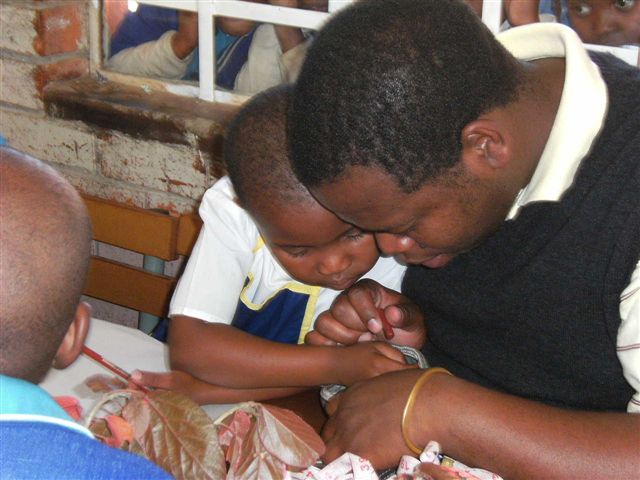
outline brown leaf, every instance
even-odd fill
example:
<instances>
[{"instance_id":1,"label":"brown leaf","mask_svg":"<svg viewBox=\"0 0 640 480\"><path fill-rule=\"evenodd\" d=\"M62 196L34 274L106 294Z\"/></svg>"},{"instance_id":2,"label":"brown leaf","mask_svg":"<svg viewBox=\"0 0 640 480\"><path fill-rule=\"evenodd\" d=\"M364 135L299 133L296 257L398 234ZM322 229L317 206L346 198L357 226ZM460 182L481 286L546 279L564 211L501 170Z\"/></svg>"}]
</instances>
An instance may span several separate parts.
<instances>
[{"instance_id":1,"label":"brown leaf","mask_svg":"<svg viewBox=\"0 0 640 480\"><path fill-rule=\"evenodd\" d=\"M222 448L227 447L225 458L230 465L231 470L236 470L240 452L246 440L251 440L253 433L252 429L255 425L253 413L248 413L241 409L237 409L230 418L226 420L218 426L218 438Z\"/></svg>"},{"instance_id":2,"label":"brown leaf","mask_svg":"<svg viewBox=\"0 0 640 480\"><path fill-rule=\"evenodd\" d=\"M269 405L260 405L260 413L257 417L257 429L260 441L264 449L290 467L297 469L304 469L315 463L325 450L325 444L313 428L292 411Z\"/></svg>"},{"instance_id":3,"label":"brown leaf","mask_svg":"<svg viewBox=\"0 0 640 480\"><path fill-rule=\"evenodd\" d=\"M216 428L212 421L200 407L187 397L175 392L158 390L147 394L139 393L133 396L123 410L122 416L133 426L135 438L143 449L146 457L166 470L178 479L221 479L225 477L226 471L223 454L218 442Z\"/></svg>"},{"instance_id":4,"label":"brown leaf","mask_svg":"<svg viewBox=\"0 0 640 480\"><path fill-rule=\"evenodd\" d=\"M82 407L79 402L78 399L72 396L58 396L53 398L60 406L73 420L77 421L81 419L83 411Z\"/></svg>"},{"instance_id":5,"label":"brown leaf","mask_svg":"<svg viewBox=\"0 0 640 480\"><path fill-rule=\"evenodd\" d=\"M104 393L127 388L127 383L118 378L113 376L100 374L96 374L89 377L83 382L94 392L104 392Z\"/></svg>"},{"instance_id":6,"label":"brown leaf","mask_svg":"<svg viewBox=\"0 0 640 480\"><path fill-rule=\"evenodd\" d=\"M121 448L126 444L130 444L133 439L133 429L131 425L120 416L112 415L107 415L105 419L112 437L106 441L107 445L117 448Z\"/></svg>"},{"instance_id":7,"label":"brown leaf","mask_svg":"<svg viewBox=\"0 0 640 480\"><path fill-rule=\"evenodd\" d=\"M105 419L101 418L94 418L91 422L88 428L93 434L97 438L104 442L111 437L111 433L108 427Z\"/></svg>"},{"instance_id":8,"label":"brown leaf","mask_svg":"<svg viewBox=\"0 0 640 480\"><path fill-rule=\"evenodd\" d=\"M237 465L235 470L230 469L226 480L283 480L286 476L286 465L277 458L265 451L259 452L256 451L256 445L248 441L244 446L248 450L241 455L242 462Z\"/></svg>"}]
</instances>

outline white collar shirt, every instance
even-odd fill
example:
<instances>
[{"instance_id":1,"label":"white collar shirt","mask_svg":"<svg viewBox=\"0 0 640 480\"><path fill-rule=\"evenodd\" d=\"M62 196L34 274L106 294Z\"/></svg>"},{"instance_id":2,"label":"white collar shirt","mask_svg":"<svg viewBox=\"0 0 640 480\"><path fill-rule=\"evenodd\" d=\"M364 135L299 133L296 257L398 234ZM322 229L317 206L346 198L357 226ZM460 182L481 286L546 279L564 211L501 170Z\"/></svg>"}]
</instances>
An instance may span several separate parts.
<instances>
[{"instance_id":1,"label":"white collar shirt","mask_svg":"<svg viewBox=\"0 0 640 480\"><path fill-rule=\"evenodd\" d=\"M520 191L506 219L515 219L523 206L535 201L559 201L572 184L577 170L583 158L588 154L604 123L608 105L607 87L597 66L593 63L576 33L565 25L538 23L508 30L497 35L497 39L517 58L527 61L554 57L565 58L565 81L557 114L545 147L529 184ZM640 259L628 285L621 294L620 308L621 322L617 338L617 352L626 379L636 392L627 406L627 412L640 413ZM562 162L554 161L562 157Z\"/></svg>"}]
</instances>

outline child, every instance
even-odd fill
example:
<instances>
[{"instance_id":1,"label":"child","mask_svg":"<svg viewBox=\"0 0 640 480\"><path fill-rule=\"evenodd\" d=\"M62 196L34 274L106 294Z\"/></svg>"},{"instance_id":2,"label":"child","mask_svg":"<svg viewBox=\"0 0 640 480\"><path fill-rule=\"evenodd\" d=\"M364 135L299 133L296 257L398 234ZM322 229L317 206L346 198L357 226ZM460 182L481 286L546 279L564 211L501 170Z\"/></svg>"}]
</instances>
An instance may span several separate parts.
<instances>
[{"instance_id":1,"label":"child","mask_svg":"<svg viewBox=\"0 0 640 480\"><path fill-rule=\"evenodd\" d=\"M245 95L254 94L269 87L294 80L299 70L310 41L308 32L300 28L266 23L256 25L253 21L216 16L216 82L218 86ZM111 44L111 55L106 66L122 73L176 79L197 80L199 68L198 51L198 21L196 12L183 11L142 5L136 12L129 12L113 37ZM268 0L269 5L327 12L327 0Z\"/></svg>"},{"instance_id":2,"label":"child","mask_svg":"<svg viewBox=\"0 0 640 480\"><path fill-rule=\"evenodd\" d=\"M204 226L172 300L169 340L172 369L181 370L167 375L135 372L134 379L146 385L179 390L201 403L226 403L249 400L260 400L287 395L308 387L331 383L350 384L388 371L406 368L401 352L382 342L364 343L347 348L298 345L312 328L317 315L328 309L336 295L364 275L397 290L405 268L390 258L380 258L373 236L345 223L319 205L295 177L289 165L286 136L286 113L290 87L273 88L251 99L230 125L224 151L230 178L223 178L205 193L200 209Z\"/></svg>"},{"instance_id":3,"label":"child","mask_svg":"<svg viewBox=\"0 0 640 480\"><path fill-rule=\"evenodd\" d=\"M588 43L616 46L629 45L640 45L640 1L634 0L623 1L607 0L568 0L568 15L571 27L577 32L583 42Z\"/></svg>"},{"instance_id":4,"label":"child","mask_svg":"<svg viewBox=\"0 0 640 480\"><path fill-rule=\"evenodd\" d=\"M89 431L72 420L45 391L37 386L52 365L62 369L71 364L79 354L89 327L90 307L79 300L88 266L91 232L91 227L84 204L71 185L51 168L33 158L6 147L0 147L0 289L0 478L31 478L117 479L123 478L170 479L166 472L141 457L107 446L95 440Z\"/></svg>"}]
</instances>

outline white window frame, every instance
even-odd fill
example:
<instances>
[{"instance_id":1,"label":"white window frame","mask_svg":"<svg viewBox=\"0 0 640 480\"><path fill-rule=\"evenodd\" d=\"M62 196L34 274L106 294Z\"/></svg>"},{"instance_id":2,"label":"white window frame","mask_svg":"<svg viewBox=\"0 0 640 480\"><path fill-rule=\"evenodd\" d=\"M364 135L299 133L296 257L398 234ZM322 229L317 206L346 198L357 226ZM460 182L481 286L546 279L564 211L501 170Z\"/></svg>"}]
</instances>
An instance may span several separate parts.
<instances>
[{"instance_id":1,"label":"white window frame","mask_svg":"<svg viewBox=\"0 0 640 480\"><path fill-rule=\"evenodd\" d=\"M312 29L319 29L333 13L357 0L329 0L328 13L254 3L243 0L137 0L139 4L144 4L190 11L198 13L200 78L198 86L185 82L156 79L123 74L103 68L102 47L108 39L106 33L101 29L100 8L100 0L92 0L90 6L90 57L91 71L109 80L140 86L146 90L163 90L178 94L195 97L208 101L240 104L249 97L216 88L215 79L215 38L213 25L215 16L221 16L246 19L269 23ZM495 35L500 30L502 14L502 0L485 0L482 13L482 20ZM609 47L585 44L588 49L599 51L608 51L636 67L640 61L640 47Z\"/></svg>"},{"instance_id":2,"label":"white window frame","mask_svg":"<svg viewBox=\"0 0 640 480\"><path fill-rule=\"evenodd\" d=\"M102 65L102 46L106 40L106 34L100 30L100 0L93 0L90 11L90 48L91 70L110 80L131 84L136 84L150 90L164 90L188 96L197 96L201 99L214 102L241 103L249 97L216 88L215 77L215 51L214 18L218 16L247 19L262 22L311 29L318 29L325 23L332 13L356 0L329 0L329 13L261 4L243 0L137 0L138 3L194 12L198 12L199 50L199 86L192 85L187 82L178 82L128 75L104 69Z\"/></svg>"}]
</instances>

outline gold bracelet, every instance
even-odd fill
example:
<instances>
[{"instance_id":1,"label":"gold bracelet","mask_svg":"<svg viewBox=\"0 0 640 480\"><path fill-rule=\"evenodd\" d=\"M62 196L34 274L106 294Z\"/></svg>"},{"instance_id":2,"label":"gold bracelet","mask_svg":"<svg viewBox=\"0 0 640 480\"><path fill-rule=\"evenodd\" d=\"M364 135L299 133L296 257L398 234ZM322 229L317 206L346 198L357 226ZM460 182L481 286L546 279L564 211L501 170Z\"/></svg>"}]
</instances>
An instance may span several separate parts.
<instances>
[{"instance_id":1,"label":"gold bracelet","mask_svg":"<svg viewBox=\"0 0 640 480\"><path fill-rule=\"evenodd\" d=\"M419 456L423 451L412 442L407 433L407 426L406 424L411 410L422 385L433 375L439 373L443 373L448 375L452 375L448 370L438 367L431 368L428 368L419 378L414 385L408 397L402 416L401 430L404 441L411 451L412 451Z\"/></svg>"}]
</instances>

